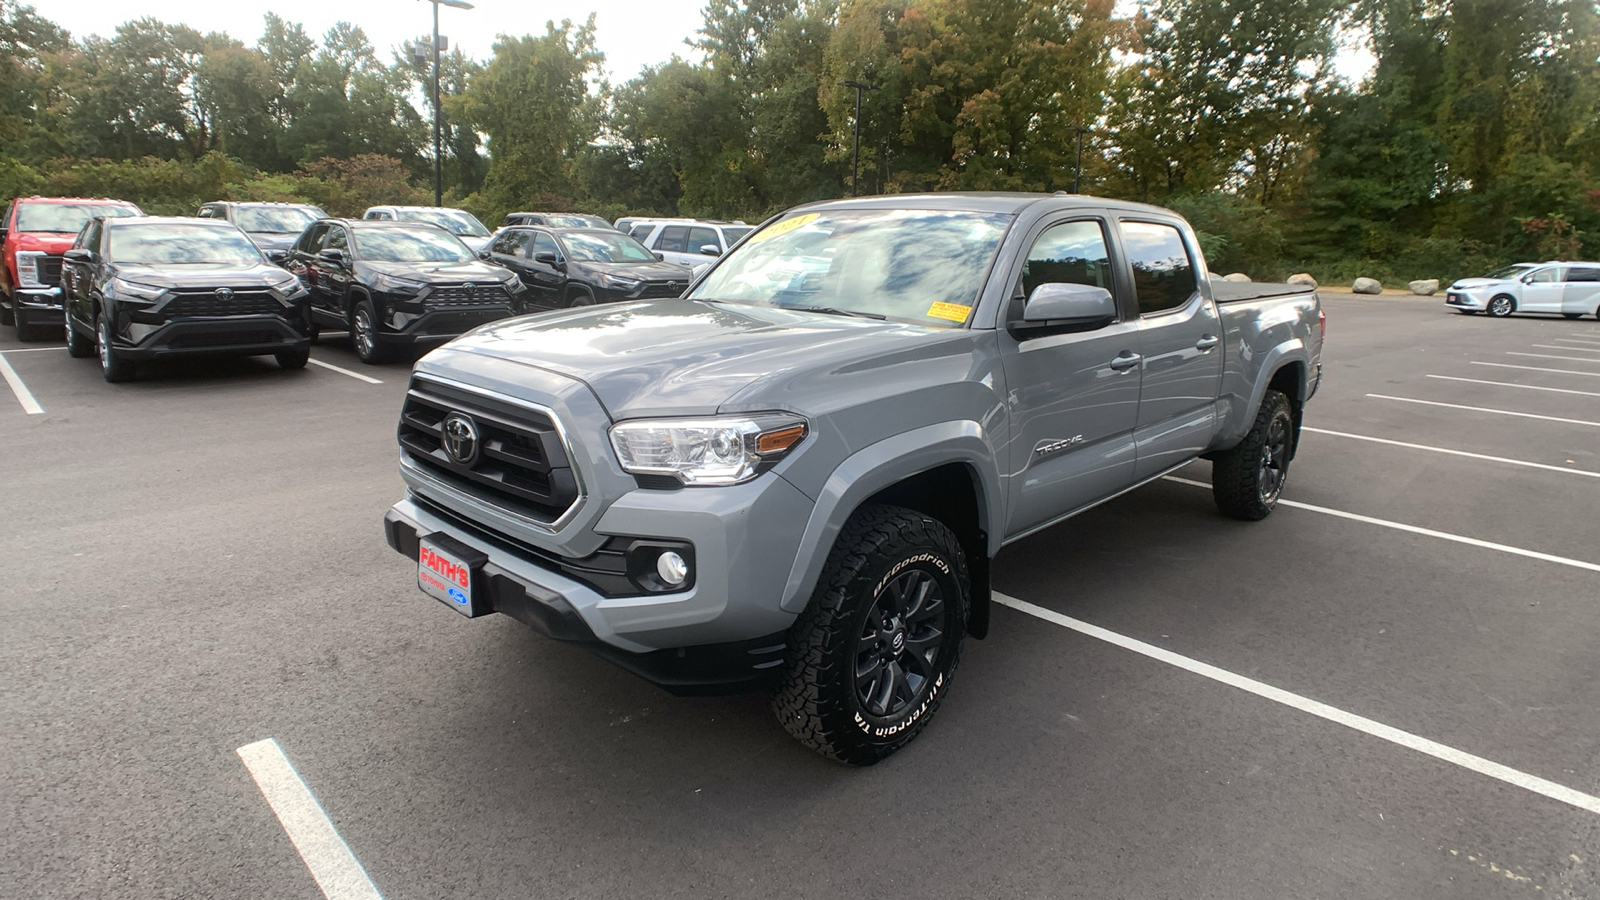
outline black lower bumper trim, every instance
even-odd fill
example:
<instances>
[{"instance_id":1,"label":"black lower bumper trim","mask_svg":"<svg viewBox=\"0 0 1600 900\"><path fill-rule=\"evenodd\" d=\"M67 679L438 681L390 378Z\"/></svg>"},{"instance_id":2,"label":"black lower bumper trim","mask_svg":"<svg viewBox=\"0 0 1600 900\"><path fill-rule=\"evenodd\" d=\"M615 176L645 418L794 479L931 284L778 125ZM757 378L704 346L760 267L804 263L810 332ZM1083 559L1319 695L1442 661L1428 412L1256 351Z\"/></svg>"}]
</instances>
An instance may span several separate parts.
<instances>
[{"instance_id":1,"label":"black lower bumper trim","mask_svg":"<svg viewBox=\"0 0 1600 900\"><path fill-rule=\"evenodd\" d=\"M700 696L734 694L771 689L780 671L786 647L785 631L749 640L633 653L616 648L599 640L569 601L558 592L522 581L491 563L485 564L481 575L487 586L489 605L494 611L511 617L547 637L575 644L678 696ZM420 540L417 524L391 510L384 517L385 540L394 550L416 562Z\"/></svg>"},{"instance_id":2,"label":"black lower bumper trim","mask_svg":"<svg viewBox=\"0 0 1600 900\"><path fill-rule=\"evenodd\" d=\"M117 354L130 360L143 361L193 354L218 355L257 355L308 350L312 339L281 316L242 316L233 318L195 319L180 319L165 324L133 345L116 345Z\"/></svg>"}]
</instances>

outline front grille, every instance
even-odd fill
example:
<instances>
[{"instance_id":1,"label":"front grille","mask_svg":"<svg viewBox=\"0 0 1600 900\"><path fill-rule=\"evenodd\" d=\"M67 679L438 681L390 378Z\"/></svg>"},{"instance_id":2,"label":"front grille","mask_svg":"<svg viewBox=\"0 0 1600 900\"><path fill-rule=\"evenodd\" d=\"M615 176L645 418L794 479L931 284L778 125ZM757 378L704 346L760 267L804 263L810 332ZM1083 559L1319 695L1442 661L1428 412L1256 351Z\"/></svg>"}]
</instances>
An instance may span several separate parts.
<instances>
[{"instance_id":1,"label":"front grille","mask_svg":"<svg viewBox=\"0 0 1600 900\"><path fill-rule=\"evenodd\" d=\"M474 285L470 287L464 286L452 286L435 288L423 300L428 307L463 307L487 305L508 305L511 297L504 287L499 285Z\"/></svg>"},{"instance_id":2,"label":"front grille","mask_svg":"<svg viewBox=\"0 0 1600 900\"><path fill-rule=\"evenodd\" d=\"M210 333L185 333L177 335L167 342L168 347L186 349L209 347L263 345L281 343L284 339L280 333L273 331L226 331Z\"/></svg>"},{"instance_id":3,"label":"front grille","mask_svg":"<svg viewBox=\"0 0 1600 900\"><path fill-rule=\"evenodd\" d=\"M38 274L40 282L47 287L55 287L61 285L63 261L60 255L46 255L39 258L38 263Z\"/></svg>"},{"instance_id":4,"label":"front grille","mask_svg":"<svg viewBox=\"0 0 1600 900\"><path fill-rule=\"evenodd\" d=\"M422 378L414 378L403 406L398 435L400 445L416 464L450 486L518 515L542 522L555 521L579 499L576 478L552 418L522 406L483 397ZM478 428L479 452L470 466L455 461L443 447L443 420L453 411L469 416Z\"/></svg>"},{"instance_id":5,"label":"front grille","mask_svg":"<svg viewBox=\"0 0 1600 900\"><path fill-rule=\"evenodd\" d=\"M269 292L256 290L249 291L239 290L226 300L218 297L214 291L177 293L160 311L169 317L194 316L225 316L281 314L286 310Z\"/></svg>"},{"instance_id":6,"label":"front grille","mask_svg":"<svg viewBox=\"0 0 1600 900\"><path fill-rule=\"evenodd\" d=\"M675 298L681 296L688 284L687 279L678 281L654 281L646 283L640 293L638 299Z\"/></svg>"}]
</instances>

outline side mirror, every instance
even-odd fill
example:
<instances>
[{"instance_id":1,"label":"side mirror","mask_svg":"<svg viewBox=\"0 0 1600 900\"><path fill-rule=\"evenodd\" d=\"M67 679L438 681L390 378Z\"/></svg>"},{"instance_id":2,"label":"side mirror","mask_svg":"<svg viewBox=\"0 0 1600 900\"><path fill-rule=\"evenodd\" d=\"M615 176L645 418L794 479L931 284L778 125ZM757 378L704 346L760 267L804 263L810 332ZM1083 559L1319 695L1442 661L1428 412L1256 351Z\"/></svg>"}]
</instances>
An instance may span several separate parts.
<instances>
[{"instance_id":1,"label":"side mirror","mask_svg":"<svg viewBox=\"0 0 1600 900\"><path fill-rule=\"evenodd\" d=\"M285 249L269 249L264 254L267 260L276 264L281 264L285 262L289 259L289 251Z\"/></svg>"},{"instance_id":2,"label":"side mirror","mask_svg":"<svg viewBox=\"0 0 1600 900\"><path fill-rule=\"evenodd\" d=\"M553 267L559 267L559 261L556 253L548 251L543 251L535 254L533 258L537 262Z\"/></svg>"},{"instance_id":3,"label":"side mirror","mask_svg":"<svg viewBox=\"0 0 1600 900\"><path fill-rule=\"evenodd\" d=\"M1019 340L1043 335L1097 330L1115 322L1118 314L1116 302L1108 290L1100 287L1067 283L1048 283L1037 286L1025 302L1022 319L1009 324L1008 329Z\"/></svg>"},{"instance_id":4,"label":"side mirror","mask_svg":"<svg viewBox=\"0 0 1600 900\"><path fill-rule=\"evenodd\" d=\"M64 262L81 263L92 263L94 255L92 251L85 248L74 248L66 251L63 255Z\"/></svg>"},{"instance_id":5,"label":"side mirror","mask_svg":"<svg viewBox=\"0 0 1600 900\"><path fill-rule=\"evenodd\" d=\"M487 261L492 259L492 255L491 250L485 249L480 251L476 254L479 259Z\"/></svg>"},{"instance_id":6,"label":"side mirror","mask_svg":"<svg viewBox=\"0 0 1600 900\"><path fill-rule=\"evenodd\" d=\"M701 254L715 257L721 255L721 250L715 245L707 244L701 246L698 251Z\"/></svg>"},{"instance_id":7,"label":"side mirror","mask_svg":"<svg viewBox=\"0 0 1600 900\"><path fill-rule=\"evenodd\" d=\"M664 261L664 254L658 251L653 253L654 257L659 261Z\"/></svg>"},{"instance_id":8,"label":"side mirror","mask_svg":"<svg viewBox=\"0 0 1600 900\"><path fill-rule=\"evenodd\" d=\"M346 260L345 250L333 248L326 248L318 251L317 258L321 261L341 266L345 264Z\"/></svg>"}]
</instances>

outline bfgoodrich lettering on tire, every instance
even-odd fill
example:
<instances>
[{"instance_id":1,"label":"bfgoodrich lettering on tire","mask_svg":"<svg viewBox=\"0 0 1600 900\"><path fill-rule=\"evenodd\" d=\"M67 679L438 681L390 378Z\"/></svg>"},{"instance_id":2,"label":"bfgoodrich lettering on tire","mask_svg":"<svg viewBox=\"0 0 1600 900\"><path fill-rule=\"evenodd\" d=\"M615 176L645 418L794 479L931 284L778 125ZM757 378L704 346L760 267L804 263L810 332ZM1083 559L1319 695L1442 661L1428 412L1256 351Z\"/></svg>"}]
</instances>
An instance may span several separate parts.
<instances>
[{"instance_id":1,"label":"bfgoodrich lettering on tire","mask_svg":"<svg viewBox=\"0 0 1600 900\"><path fill-rule=\"evenodd\" d=\"M864 506L846 524L834 546L810 604L792 628L782 681L772 703L776 716L793 737L830 758L853 765L872 765L906 745L925 727L948 690L966 627L970 594L965 560L956 536L938 520L903 507Z\"/></svg>"}]
</instances>

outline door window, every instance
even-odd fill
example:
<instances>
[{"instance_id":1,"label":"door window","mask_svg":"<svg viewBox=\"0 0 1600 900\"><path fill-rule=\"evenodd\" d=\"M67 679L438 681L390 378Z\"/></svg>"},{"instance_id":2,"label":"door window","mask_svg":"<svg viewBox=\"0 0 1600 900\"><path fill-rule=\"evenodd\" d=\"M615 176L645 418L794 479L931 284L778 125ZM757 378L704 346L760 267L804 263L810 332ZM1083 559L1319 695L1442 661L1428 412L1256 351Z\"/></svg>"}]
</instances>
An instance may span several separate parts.
<instances>
[{"instance_id":1,"label":"door window","mask_svg":"<svg viewBox=\"0 0 1600 900\"><path fill-rule=\"evenodd\" d=\"M1124 247L1133 271L1134 285L1141 313L1147 315L1177 308L1188 302L1197 292L1195 267L1179 230L1171 225L1155 223L1125 221L1120 224Z\"/></svg>"},{"instance_id":2,"label":"door window","mask_svg":"<svg viewBox=\"0 0 1600 900\"><path fill-rule=\"evenodd\" d=\"M213 206L206 206L201 209L198 215L201 218L216 218L217 208Z\"/></svg>"},{"instance_id":3,"label":"door window","mask_svg":"<svg viewBox=\"0 0 1600 900\"><path fill-rule=\"evenodd\" d=\"M491 252L497 254L518 257L523 255L529 243L529 233L514 230L503 233L495 242Z\"/></svg>"},{"instance_id":4,"label":"door window","mask_svg":"<svg viewBox=\"0 0 1600 900\"><path fill-rule=\"evenodd\" d=\"M533 234L532 243L532 255L536 256L541 253L548 253L555 254L557 259L561 259L559 249L553 237L547 233L540 232Z\"/></svg>"},{"instance_id":5,"label":"door window","mask_svg":"<svg viewBox=\"0 0 1600 900\"><path fill-rule=\"evenodd\" d=\"M323 246L323 249L331 249L348 250L348 235L345 229L340 227L331 227L328 232L327 239Z\"/></svg>"},{"instance_id":6,"label":"door window","mask_svg":"<svg viewBox=\"0 0 1600 900\"><path fill-rule=\"evenodd\" d=\"M703 246L709 245L716 248L720 251L722 247L716 231L710 228L700 227L693 227L688 230L687 252L694 253L700 253Z\"/></svg>"},{"instance_id":7,"label":"door window","mask_svg":"<svg viewBox=\"0 0 1600 900\"><path fill-rule=\"evenodd\" d=\"M1600 268L1579 268L1575 267L1570 270L1567 279L1567 283L1591 283L1600 282Z\"/></svg>"},{"instance_id":8,"label":"door window","mask_svg":"<svg viewBox=\"0 0 1600 900\"><path fill-rule=\"evenodd\" d=\"M313 253L320 245L329 227L325 225L319 225L307 230L296 244L296 251L307 253Z\"/></svg>"},{"instance_id":9,"label":"door window","mask_svg":"<svg viewBox=\"0 0 1600 900\"><path fill-rule=\"evenodd\" d=\"M664 252L686 252L686 239L689 228L681 226L671 226L663 229L657 241L656 250Z\"/></svg>"},{"instance_id":10,"label":"door window","mask_svg":"<svg viewBox=\"0 0 1600 900\"><path fill-rule=\"evenodd\" d=\"M1528 284L1548 284L1561 282L1564 267L1552 266L1533 271L1528 277Z\"/></svg>"},{"instance_id":11,"label":"door window","mask_svg":"<svg viewBox=\"0 0 1600 900\"><path fill-rule=\"evenodd\" d=\"M1030 251L1022 272L1023 295L1030 296L1039 285L1049 283L1071 283L1112 289L1110 261L1103 226L1099 221L1075 221L1052 225L1039 235Z\"/></svg>"}]
</instances>

